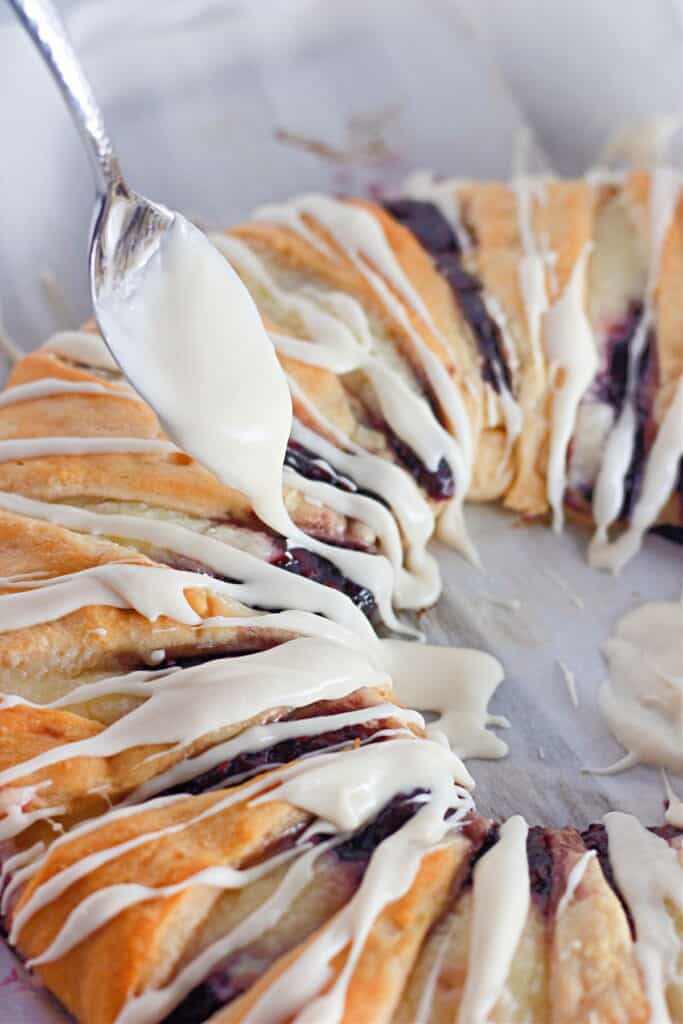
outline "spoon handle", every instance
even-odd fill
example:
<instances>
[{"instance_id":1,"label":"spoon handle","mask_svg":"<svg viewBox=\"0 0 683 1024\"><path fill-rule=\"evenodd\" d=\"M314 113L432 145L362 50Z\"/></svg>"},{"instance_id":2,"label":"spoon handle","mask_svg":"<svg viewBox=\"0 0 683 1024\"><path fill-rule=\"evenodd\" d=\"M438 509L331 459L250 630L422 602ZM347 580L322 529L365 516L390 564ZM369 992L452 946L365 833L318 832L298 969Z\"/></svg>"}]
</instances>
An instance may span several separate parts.
<instances>
[{"instance_id":1,"label":"spoon handle","mask_svg":"<svg viewBox=\"0 0 683 1024\"><path fill-rule=\"evenodd\" d=\"M68 36L64 23L50 0L8 0L48 66L59 86L88 151L95 176L97 192L104 196L112 186L121 183L121 173L111 142L105 131L102 114Z\"/></svg>"}]
</instances>

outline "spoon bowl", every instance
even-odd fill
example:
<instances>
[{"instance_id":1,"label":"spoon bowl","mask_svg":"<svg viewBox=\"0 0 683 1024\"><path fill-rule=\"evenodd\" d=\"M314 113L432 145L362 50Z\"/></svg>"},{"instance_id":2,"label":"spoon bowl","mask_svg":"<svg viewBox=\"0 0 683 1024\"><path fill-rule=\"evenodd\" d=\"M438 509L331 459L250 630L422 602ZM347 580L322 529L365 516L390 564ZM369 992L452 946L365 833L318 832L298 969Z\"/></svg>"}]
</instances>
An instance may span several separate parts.
<instances>
[{"instance_id":1,"label":"spoon bowl","mask_svg":"<svg viewBox=\"0 0 683 1024\"><path fill-rule=\"evenodd\" d=\"M122 180L118 180L102 197L95 217L91 239L89 263L91 295L94 313L103 337L114 357L121 364L125 363L125 353L117 352L110 344L106 330L107 312L131 300L140 287L141 278L151 259L159 253L167 233L176 221L175 214L162 205L153 202L128 189Z\"/></svg>"}]
</instances>

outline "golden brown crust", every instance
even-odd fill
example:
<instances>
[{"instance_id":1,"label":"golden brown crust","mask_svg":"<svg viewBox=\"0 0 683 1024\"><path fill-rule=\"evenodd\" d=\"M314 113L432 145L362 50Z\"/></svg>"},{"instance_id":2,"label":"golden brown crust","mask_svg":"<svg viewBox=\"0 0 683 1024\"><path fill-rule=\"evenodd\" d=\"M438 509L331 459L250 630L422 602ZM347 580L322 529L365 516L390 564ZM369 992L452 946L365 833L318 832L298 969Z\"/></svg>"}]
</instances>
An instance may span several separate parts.
<instances>
[{"instance_id":1,"label":"golden brown crust","mask_svg":"<svg viewBox=\"0 0 683 1024\"><path fill-rule=\"evenodd\" d=\"M519 368L513 375L513 392L521 408L524 418L523 430L515 445L515 474L503 498L506 506L527 515L536 515L546 511L547 503L543 473L544 449L547 433L547 370L540 336L534 346L521 283L520 268L525 254L521 232L517 197L512 187L496 183L470 183L459 190L462 217L474 241L474 247L469 266L479 279L488 295L494 297L503 312L508 337L515 350ZM534 190L531 197L533 225L535 229L540 203Z\"/></svg>"},{"instance_id":2,"label":"golden brown crust","mask_svg":"<svg viewBox=\"0 0 683 1024\"><path fill-rule=\"evenodd\" d=\"M460 836L451 844L424 857L412 884L404 896L385 907L373 925L351 977L347 991L342 1020L347 1024L390 1021L401 995L407 976L411 970L426 932L445 906L453 880L470 848L469 842ZM244 995L211 1018L212 1024L232 1024L244 1019L275 980L300 957L321 932L317 932L277 962ZM349 949L348 945L333 959L326 991L333 985L345 965Z\"/></svg>"},{"instance_id":3,"label":"golden brown crust","mask_svg":"<svg viewBox=\"0 0 683 1024\"><path fill-rule=\"evenodd\" d=\"M597 858L590 857L571 899L559 915L556 908L565 893L571 872L586 852L579 835L571 829L549 832L554 859L554 913L551 946L551 1024L582 1024L589 1020L599 1024L644 1024L650 1015L635 957L628 922L618 899L606 881Z\"/></svg>"},{"instance_id":4,"label":"golden brown crust","mask_svg":"<svg viewBox=\"0 0 683 1024\"><path fill-rule=\"evenodd\" d=\"M107 886L129 882L156 887L175 884L210 866L240 867L259 860L279 837L309 821L308 816L283 802L271 801L256 807L238 803L192 824L185 824L224 799L224 791L180 800L160 809L152 809L116 820L56 848L23 892L14 914L20 910L37 888L60 871L90 855L145 834L184 823L185 827L168 832L103 864L73 884L60 897L31 916L19 934L19 949L25 957L36 957L48 948L72 910L89 895ZM111 1024L128 998L151 984L162 984L182 953L187 936L197 927L218 897L219 890L194 885L172 896L149 900L124 910L60 959L35 968L41 977L76 1017L91 1024Z\"/></svg>"}]
</instances>

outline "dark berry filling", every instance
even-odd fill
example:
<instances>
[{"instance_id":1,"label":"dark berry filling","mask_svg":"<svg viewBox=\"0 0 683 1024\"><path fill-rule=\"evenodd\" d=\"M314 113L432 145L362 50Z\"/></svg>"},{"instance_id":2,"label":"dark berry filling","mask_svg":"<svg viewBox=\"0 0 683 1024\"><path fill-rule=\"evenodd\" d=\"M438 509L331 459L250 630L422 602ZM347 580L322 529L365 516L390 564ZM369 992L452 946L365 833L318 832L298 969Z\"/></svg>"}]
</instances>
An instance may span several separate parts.
<instances>
[{"instance_id":1,"label":"dark berry filling","mask_svg":"<svg viewBox=\"0 0 683 1024\"><path fill-rule=\"evenodd\" d=\"M374 596L369 589L350 580L329 560L302 547L288 548L284 537L273 537L271 542L273 553L269 559L270 564L289 572L302 576L346 594L369 618L377 611ZM170 555L158 555L156 559L173 568L195 572L227 582L237 582L226 577L218 575L200 563ZM161 667L166 667L167 663L163 662Z\"/></svg>"},{"instance_id":2,"label":"dark berry filling","mask_svg":"<svg viewBox=\"0 0 683 1024\"><path fill-rule=\"evenodd\" d=\"M622 319L612 325L608 330L605 345L607 357L605 367L596 377L591 389L598 400L611 406L617 415L621 412L627 394L628 382L629 350L643 315L644 307L641 301L634 300L629 303L626 313Z\"/></svg>"},{"instance_id":3,"label":"dark berry filling","mask_svg":"<svg viewBox=\"0 0 683 1024\"><path fill-rule=\"evenodd\" d=\"M375 492L360 487L349 477L337 471L331 464L311 450L297 442L290 440L285 453L285 464L307 479L323 482L347 492L362 495L370 498L388 507L386 500Z\"/></svg>"},{"instance_id":4,"label":"dark berry filling","mask_svg":"<svg viewBox=\"0 0 683 1024\"><path fill-rule=\"evenodd\" d=\"M271 559L271 563L287 571L307 578L343 593L370 618L376 610L376 604L373 593L367 588L350 580L329 560L313 552L301 547L288 548L283 540L280 550L280 554Z\"/></svg>"},{"instance_id":5,"label":"dark berry filling","mask_svg":"<svg viewBox=\"0 0 683 1024\"><path fill-rule=\"evenodd\" d=\"M353 480L335 470L328 462L311 450L297 442L289 440L285 454L284 464L307 479L326 483L346 492L355 493L359 490Z\"/></svg>"},{"instance_id":6,"label":"dark berry filling","mask_svg":"<svg viewBox=\"0 0 683 1024\"><path fill-rule=\"evenodd\" d=\"M552 889L553 873L553 857L546 830L540 827L533 827L528 830L527 841L527 858L529 870L531 895L541 910L547 912Z\"/></svg>"},{"instance_id":7,"label":"dark berry filling","mask_svg":"<svg viewBox=\"0 0 683 1024\"><path fill-rule=\"evenodd\" d=\"M398 221L412 233L432 257L437 269L449 284L463 316L469 325L476 340L482 362L481 372L483 379L499 393L505 387L509 392L512 388L511 376L504 354L500 329L488 311L483 297L481 282L463 268L460 249L455 235L446 219L433 203L406 198L385 202L384 206Z\"/></svg>"},{"instance_id":8,"label":"dark berry filling","mask_svg":"<svg viewBox=\"0 0 683 1024\"><path fill-rule=\"evenodd\" d=\"M263 750L242 753L234 758L224 761L192 779L165 790L162 795L185 793L196 795L218 787L229 785L231 779L241 778L281 765L289 763L302 757L325 749L358 741L365 742L381 727L381 723L367 723L348 726L316 735L306 735L283 741Z\"/></svg>"},{"instance_id":9,"label":"dark berry filling","mask_svg":"<svg viewBox=\"0 0 683 1024\"><path fill-rule=\"evenodd\" d=\"M362 862L366 867L373 852L384 840L397 831L416 814L420 806L419 796L424 795L426 791L417 789L411 793L397 796L381 811L375 820L334 849L335 857L341 861Z\"/></svg>"},{"instance_id":10,"label":"dark berry filling","mask_svg":"<svg viewBox=\"0 0 683 1024\"><path fill-rule=\"evenodd\" d=\"M385 422L378 421L375 426L383 432L390 447L399 460L429 497L435 500L446 500L451 498L455 491L454 477L451 468L445 459L441 458L435 470L430 470L410 446L400 439Z\"/></svg>"}]
</instances>

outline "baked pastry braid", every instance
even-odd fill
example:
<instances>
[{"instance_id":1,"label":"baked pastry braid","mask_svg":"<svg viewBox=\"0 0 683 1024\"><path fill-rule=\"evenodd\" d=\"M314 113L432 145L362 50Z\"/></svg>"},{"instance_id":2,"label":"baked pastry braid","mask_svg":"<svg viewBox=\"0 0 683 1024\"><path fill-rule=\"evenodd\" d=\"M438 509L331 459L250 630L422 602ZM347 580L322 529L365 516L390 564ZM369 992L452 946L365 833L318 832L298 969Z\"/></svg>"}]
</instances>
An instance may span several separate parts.
<instances>
[{"instance_id":1,"label":"baked pastry braid","mask_svg":"<svg viewBox=\"0 0 683 1024\"><path fill-rule=\"evenodd\" d=\"M93 330L63 334L17 364L0 401L0 848L3 917L12 945L74 1017L85 1024L200 1024L205 1021L394 1022L633 1024L657 1019L683 1023L683 839L674 828L647 830L628 815L614 814L587 830L531 828L518 816L498 825L476 814L464 765L395 695L390 672L415 670L405 647L378 639L373 627L406 630L394 609L426 607L439 597L439 571L426 546L434 532L475 558L464 527L463 502L497 500L523 515L573 516L594 522L593 562L619 567L654 524L681 527L678 466L683 446L682 207L677 182L663 171L573 182L519 180L511 185L417 181L384 205L312 195L259 210L252 221L215 239L254 295L290 384L294 414L283 479L288 512L313 543L294 546L258 520L246 500L169 442L152 410L130 389Z\"/></svg>"}]
</instances>

